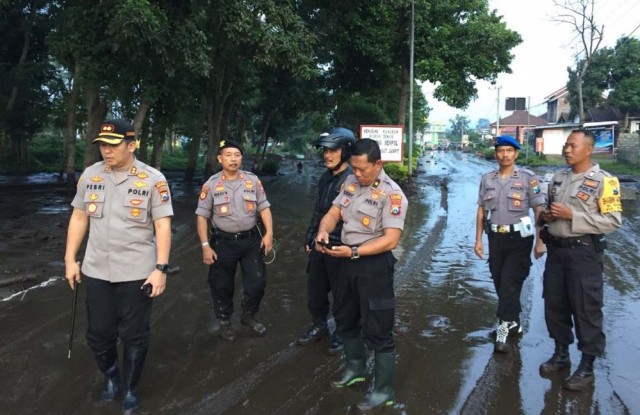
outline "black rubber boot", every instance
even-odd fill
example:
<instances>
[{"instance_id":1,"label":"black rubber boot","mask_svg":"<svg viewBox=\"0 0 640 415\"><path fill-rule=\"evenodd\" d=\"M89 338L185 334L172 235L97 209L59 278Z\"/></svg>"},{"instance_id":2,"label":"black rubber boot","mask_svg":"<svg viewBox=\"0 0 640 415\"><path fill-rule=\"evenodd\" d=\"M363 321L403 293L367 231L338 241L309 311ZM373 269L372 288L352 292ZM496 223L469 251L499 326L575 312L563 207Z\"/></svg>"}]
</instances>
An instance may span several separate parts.
<instances>
[{"instance_id":1,"label":"black rubber boot","mask_svg":"<svg viewBox=\"0 0 640 415\"><path fill-rule=\"evenodd\" d=\"M225 319L221 319L220 322L220 330L219 334L221 338L230 341L234 341L236 338L236 334L230 321L231 320Z\"/></svg>"},{"instance_id":2,"label":"black rubber boot","mask_svg":"<svg viewBox=\"0 0 640 415\"><path fill-rule=\"evenodd\" d=\"M102 353L93 354L100 370L104 375L104 382L103 389L101 393L101 399L104 401L112 401L116 396L119 390L119 374L117 358L117 351L115 347Z\"/></svg>"},{"instance_id":3,"label":"black rubber boot","mask_svg":"<svg viewBox=\"0 0 640 415\"><path fill-rule=\"evenodd\" d=\"M551 358L546 361L540 365L539 370L541 374L546 375L563 370L569 369L571 365L569 352L568 345L561 344L556 341L554 353Z\"/></svg>"},{"instance_id":4,"label":"black rubber boot","mask_svg":"<svg viewBox=\"0 0 640 415\"><path fill-rule=\"evenodd\" d=\"M593 365L595 358L595 356L582 353L582 357L579 365L575 372L567 379L565 381L564 388L571 391L575 391L579 392L585 390L586 388L594 383Z\"/></svg>"},{"instance_id":5,"label":"black rubber boot","mask_svg":"<svg viewBox=\"0 0 640 415\"><path fill-rule=\"evenodd\" d=\"M250 312L246 311L241 314L241 324L249 327L256 334L261 337L266 335L267 331L266 327L259 321L255 317L255 315Z\"/></svg>"},{"instance_id":6,"label":"black rubber boot","mask_svg":"<svg viewBox=\"0 0 640 415\"><path fill-rule=\"evenodd\" d=\"M119 371L118 366L116 361L113 366L104 373L104 384L101 396L102 401L113 401L117 395L119 391Z\"/></svg>"},{"instance_id":7,"label":"black rubber boot","mask_svg":"<svg viewBox=\"0 0 640 415\"><path fill-rule=\"evenodd\" d=\"M366 359L367 355L363 339L361 337L353 338L347 338L343 338L346 364L345 368L340 378L330 382L331 386L336 388L340 388L352 386L361 383L365 381L366 367Z\"/></svg>"},{"instance_id":8,"label":"black rubber boot","mask_svg":"<svg viewBox=\"0 0 640 415\"><path fill-rule=\"evenodd\" d=\"M395 383L396 361L396 357L395 352L386 352L388 353L375 352L375 371L374 388L366 395L364 400L357 405L358 409L362 411L369 411L382 406L389 406L394 404L395 396L395 392L394 387Z\"/></svg>"},{"instance_id":9,"label":"black rubber boot","mask_svg":"<svg viewBox=\"0 0 640 415\"><path fill-rule=\"evenodd\" d=\"M314 322L312 326L300 337L297 340L297 344L304 346L308 344L316 342L327 336L329 332L326 322L319 321L321 322Z\"/></svg>"},{"instance_id":10,"label":"black rubber boot","mask_svg":"<svg viewBox=\"0 0 640 415\"><path fill-rule=\"evenodd\" d=\"M337 330L332 333L330 340L330 344L329 347L327 351L329 355L333 355L337 354L340 350L342 350L344 346L342 338L337 332Z\"/></svg>"},{"instance_id":11,"label":"black rubber boot","mask_svg":"<svg viewBox=\"0 0 640 415\"><path fill-rule=\"evenodd\" d=\"M139 408L139 399L137 390L137 386L140 378L145 361L147 352L147 348L131 347L124 346L123 373L124 377L125 395L122 404L122 410L125 415L131 415L136 413Z\"/></svg>"}]
</instances>

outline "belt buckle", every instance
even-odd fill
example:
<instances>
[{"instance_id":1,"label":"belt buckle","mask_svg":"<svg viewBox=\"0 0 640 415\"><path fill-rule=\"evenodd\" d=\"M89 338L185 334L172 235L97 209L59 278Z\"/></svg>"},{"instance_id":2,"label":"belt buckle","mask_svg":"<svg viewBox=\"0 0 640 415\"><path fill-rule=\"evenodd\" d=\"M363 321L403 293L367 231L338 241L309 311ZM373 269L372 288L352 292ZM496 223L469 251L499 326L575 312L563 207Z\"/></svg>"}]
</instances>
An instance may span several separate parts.
<instances>
[{"instance_id":1,"label":"belt buckle","mask_svg":"<svg viewBox=\"0 0 640 415\"><path fill-rule=\"evenodd\" d=\"M509 230L510 226L508 225L498 225L497 232L500 233L508 233L510 229Z\"/></svg>"}]
</instances>

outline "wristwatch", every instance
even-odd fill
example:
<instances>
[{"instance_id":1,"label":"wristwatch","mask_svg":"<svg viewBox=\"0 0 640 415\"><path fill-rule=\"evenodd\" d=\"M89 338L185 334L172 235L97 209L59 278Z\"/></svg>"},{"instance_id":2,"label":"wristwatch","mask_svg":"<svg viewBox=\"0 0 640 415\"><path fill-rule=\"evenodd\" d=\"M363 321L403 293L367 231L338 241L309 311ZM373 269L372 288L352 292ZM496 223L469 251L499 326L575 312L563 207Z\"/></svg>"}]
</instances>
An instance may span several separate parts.
<instances>
[{"instance_id":1,"label":"wristwatch","mask_svg":"<svg viewBox=\"0 0 640 415\"><path fill-rule=\"evenodd\" d=\"M159 270L166 274L168 271L170 267L168 263L163 263L165 264L156 264L155 268L158 270Z\"/></svg>"},{"instance_id":2,"label":"wristwatch","mask_svg":"<svg viewBox=\"0 0 640 415\"><path fill-rule=\"evenodd\" d=\"M352 252L352 254L351 259L354 260L360 258L360 256L358 252L358 248L357 246L353 246L352 248L351 246Z\"/></svg>"}]
</instances>

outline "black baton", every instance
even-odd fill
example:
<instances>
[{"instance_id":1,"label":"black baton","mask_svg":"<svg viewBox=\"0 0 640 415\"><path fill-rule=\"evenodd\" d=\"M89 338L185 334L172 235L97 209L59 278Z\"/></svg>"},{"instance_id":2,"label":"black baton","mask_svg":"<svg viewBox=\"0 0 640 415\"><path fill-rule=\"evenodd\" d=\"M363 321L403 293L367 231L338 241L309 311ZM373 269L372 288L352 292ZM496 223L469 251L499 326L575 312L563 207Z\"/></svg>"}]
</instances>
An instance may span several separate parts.
<instances>
[{"instance_id":1,"label":"black baton","mask_svg":"<svg viewBox=\"0 0 640 415\"><path fill-rule=\"evenodd\" d=\"M70 359L71 355L73 341L76 310L78 294L78 285L76 280L74 280L73 289L74 293L73 296L72 307L71 320L71 324L69 336L68 359Z\"/></svg>"}]
</instances>

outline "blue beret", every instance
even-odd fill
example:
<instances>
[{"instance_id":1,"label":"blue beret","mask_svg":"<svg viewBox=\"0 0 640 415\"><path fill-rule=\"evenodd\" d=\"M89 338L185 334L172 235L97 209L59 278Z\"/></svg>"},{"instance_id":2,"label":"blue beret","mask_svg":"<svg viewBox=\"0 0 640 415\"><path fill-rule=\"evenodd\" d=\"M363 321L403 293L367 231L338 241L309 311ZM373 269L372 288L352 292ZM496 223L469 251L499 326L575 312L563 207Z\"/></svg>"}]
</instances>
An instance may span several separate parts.
<instances>
[{"instance_id":1,"label":"blue beret","mask_svg":"<svg viewBox=\"0 0 640 415\"><path fill-rule=\"evenodd\" d=\"M496 137L494 147L503 146L511 146L515 148L515 149L520 151L521 147L518 141L513 137L505 135L501 136Z\"/></svg>"}]
</instances>

